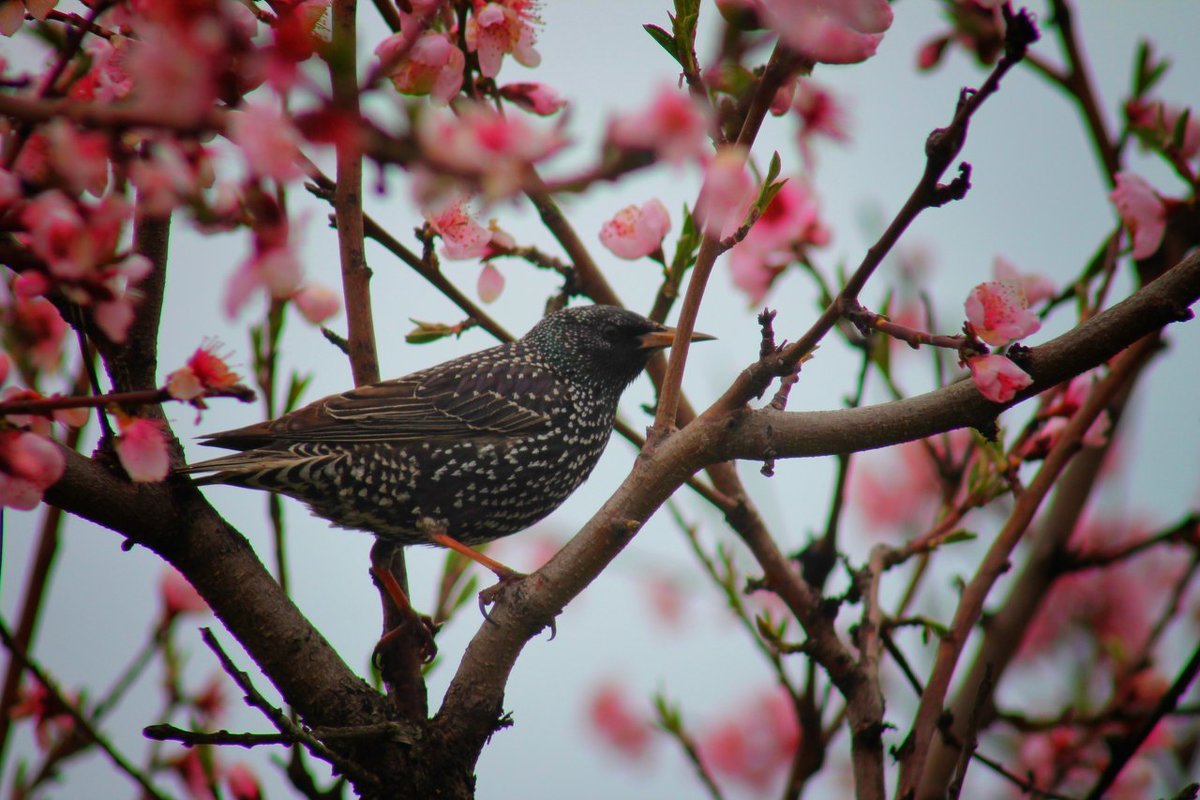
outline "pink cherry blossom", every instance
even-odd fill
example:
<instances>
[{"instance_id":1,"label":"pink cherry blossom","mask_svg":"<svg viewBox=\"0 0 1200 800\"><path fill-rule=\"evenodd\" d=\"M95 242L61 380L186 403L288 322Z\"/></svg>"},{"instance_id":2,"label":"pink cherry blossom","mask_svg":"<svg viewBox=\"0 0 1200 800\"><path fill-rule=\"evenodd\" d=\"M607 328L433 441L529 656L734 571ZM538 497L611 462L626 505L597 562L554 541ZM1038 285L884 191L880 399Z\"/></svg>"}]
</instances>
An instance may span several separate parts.
<instances>
[{"instance_id":1,"label":"pink cherry blossom","mask_svg":"<svg viewBox=\"0 0 1200 800\"><path fill-rule=\"evenodd\" d=\"M148 149L148 157L133 161L129 167L129 178L138 190L138 212L151 217L164 217L188 198L198 196L202 186L206 181L208 165L207 155L201 147L192 151L193 158L189 158L181 143L170 140L160 140L152 143Z\"/></svg>"},{"instance_id":2,"label":"pink cherry blossom","mask_svg":"<svg viewBox=\"0 0 1200 800\"><path fill-rule=\"evenodd\" d=\"M237 384L241 377L229 367L224 358L217 351L221 344L216 341L208 341L197 348L184 366L172 372L167 376L166 387L169 394L176 399L187 400L195 399L207 391L227 389Z\"/></svg>"},{"instance_id":3,"label":"pink cherry blossom","mask_svg":"<svg viewBox=\"0 0 1200 800\"><path fill-rule=\"evenodd\" d=\"M39 21L45 19L57 4L59 0L0 0L0 34L11 37L22 27L26 12Z\"/></svg>"},{"instance_id":4,"label":"pink cherry blossom","mask_svg":"<svg viewBox=\"0 0 1200 800\"><path fill-rule=\"evenodd\" d=\"M906 443L897 447L869 452L854 460L850 470L849 496L854 511L862 520L861 530L873 540L886 540L898 534L914 535L932 520L943 501L944 488L931 452L944 459L962 461L971 437L962 429L949 434Z\"/></svg>"},{"instance_id":5,"label":"pink cherry blossom","mask_svg":"<svg viewBox=\"0 0 1200 800\"><path fill-rule=\"evenodd\" d=\"M659 158L674 164L681 164L687 161L705 161L711 151L708 141L709 118L688 95L672 86L661 87L645 109L616 117L610 124L607 135L609 143L622 148L654 152Z\"/></svg>"},{"instance_id":6,"label":"pink cherry blossom","mask_svg":"<svg viewBox=\"0 0 1200 800\"><path fill-rule=\"evenodd\" d=\"M1166 220L1166 209L1162 199L1145 179L1131 172L1120 172L1115 175L1116 186L1109 195L1133 240L1133 258L1144 259L1152 255L1159 249L1165 232Z\"/></svg>"},{"instance_id":7,"label":"pink cherry blossom","mask_svg":"<svg viewBox=\"0 0 1200 800\"><path fill-rule=\"evenodd\" d=\"M199 35L202 30L213 31L210 26L197 25L195 32L189 33L174 26L143 24L139 26L137 39L130 41L124 61L125 70L132 79L133 86L131 96L135 106L162 114L166 114L182 123L193 123L209 112L217 98L220 76L218 69L225 60L224 43L213 37Z\"/></svg>"},{"instance_id":8,"label":"pink cherry blossom","mask_svg":"<svg viewBox=\"0 0 1200 800\"><path fill-rule=\"evenodd\" d=\"M484 264L479 276L477 284L477 292L481 300L487 303L494 302L501 294L505 285L504 275L492 264L489 262Z\"/></svg>"},{"instance_id":9,"label":"pink cherry blossom","mask_svg":"<svg viewBox=\"0 0 1200 800\"><path fill-rule=\"evenodd\" d=\"M735 148L725 148L709 163L693 214L699 227L706 237L724 239L734 234L745 221L757 196L758 189L745 164L744 153Z\"/></svg>"},{"instance_id":10,"label":"pink cherry blossom","mask_svg":"<svg viewBox=\"0 0 1200 800\"><path fill-rule=\"evenodd\" d=\"M225 780L232 800L262 800L262 790L256 775L250 767L243 762L236 762L225 772Z\"/></svg>"},{"instance_id":11,"label":"pink cherry blossom","mask_svg":"<svg viewBox=\"0 0 1200 800\"><path fill-rule=\"evenodd\" d=\"M608 746L630 759L640 759L645 756L650 745L653 729L649 720L632 707L626 690L616 683L606 682L594 691L588 705L588 715L592 728Z\"/></svg>"},{"instance_id":12,"label":"pink cherry blossom","mask_svg":"<svg viewBox=\"0 0 1200 800\"><path fill-rule=\"evenodd\" d=\"M562 109L568 103L550 87L544 84L535 82L508 83L498 88L500 95L525 110L541 116L547 116L552 115Z\"/></svg>"},{"instance_id":13,"label":"pink cherry blossom","mask_svg":"<svg viewBox=\"0 0 1200 800\"><path fill-rule=\"evenodd\" d=\"M1163 143L1171 141L1185 109L1162 102L1138 98L1127 102L1125 111L1131 126L1151 134ZM1200 154L1200 119L1194 111L1189 115L1178 151L1178 155L1185 160L1189 160Z\"/></svg>"},{"instance_id":14,"label":"pink cherry blossom","mask_svg":"<svg viewBox=\"0 0 1200 800\"><path fill-rule=\"evenodd\" d=\"M1012 400L1018 392L1032 384L1032 377L1004 355L990 354L970 358L967 363L972 378L980 392L989 400L999 403L1006 403Z\"/></svg>"},{"instance_id":15,"label":"pink cherry blossom","mask_svg":"<svg viewBox=\"0 0 1200 800\"><path fill-rule=\"evenodd\" d=\"M844 142L849 140L845 108L830 90L809 79L799 79L796 98L792 106L799 118L800 123L798 138L802 155L807 163L812 161L811 146L816 137L824 137L833 141Z\"/></svg>"},{"instance_id":16,"label":"pink cherry blossom","mask_svg":"<svg viewBox=\"0 0 1200 800\"><path fill-rule=\"evenodd\" d=\"M1011 261L997 254L993 263L993 275L997 281L1012 283L1019 285L1028 303L1034 305L1044 300L1052 298L1058 294L1058 287L1049 277L1036 273L1022 273Z\"/></svg>"},{"instance_id":17,"label":"pink cherry blossom","mask_svg":"<svg viewBox=\"0 0 1200 800\"><path fill-rule=\"evenodd\" d=\"M164 625L182 614L206 614L210 612L208 604L189 581L173 567L167 567L162 574L159 583L159 596L162 610L160 619Z\"/></svg>"},{"instance_id":18,"label":"pink cherry blossom","mask_svg":"<svg viewBox=\"0 0 1200 800\"><path fill-rule=\"evenodd\" d=\"M315 325L321 324L341 312L341 299L338 293L323 284L314 284L303 286L292 295L291 299L306 320Z\"/></svg>"},{"instance_id":19,"label":"pink cherry blossom","mask_svg":"<svg viewBox=\"0 0 1200 800\"><path fill-rule=\"evenodd\" d=\"M444 245L442 249L443 256L452 260L459 260L479 258L488 253L492 233L479 224L467 210L467 201L463 196L444 204L443 208L435 213L426 210L426 218L431 228L442 238Z\"/></svg>"},{"instance_id":20,"label":"pink cherry blossom","mask_svg":"<svg viewBox=\"0 0 1200 800\"><path fill-rule=\"evenodd\" d=\"M791 701L783 689L774 689L740 704L732 714L703 736L699 743L701 760L715 773L729 777L761 794L767 791L776 780L781 777L799 745L800 733Z\"/></svg>"},{"instance_id":21,"label":"pink cherry blossom","mask_svg":"<svg viewBox=\"0 0 1200 800\"><path fill-rule=\"evenodd\" d=\"M43 493L61 477L65 469L65 460L57 445L37 434L10 428L0 431L0 505L22 510L31 510L41 501Z\"/></svg>"},{"instance_id":22,"label":"pink cherry blossom","mask_svg":"<svg viewBox=\"0 0 1200 800\"><path fill-rule=\"evenodd\" d=\"M117 437L116 447L119 460L132 481L137 482L155 482L165 479L169 471L169 457L166 438L161 426L157 421L143 418L120 416L117 423L121 434Z\"/></svg>"},{"instance_id":23,"label":"pink cherry blossom","mask_svg":"<svg viewBox=\"0 0 1200 800\"><path fill-rule=\"evenodd\" d=\"M0 168L0 213L2 213L23 199L23 193L19 177L10 170Z\"/></svg>"},{"instance_id":24,"label":"pink cherry blossom","mask_svg":"<svg viewBox=\"0 0 1200 800\"><path fill-rule=\"evenodd\" d=\"M55 173L73 193L78 194L85 191L97 197L103 194L108 182L109 166L109 147L110 137L107 133L80 130L62 118L50 122L43 130L48 146L49 161Z\"/></svg>"},{"instance_id":25,"label":"pink cherry blossom","mask_svg":"<svg viewBox=\"0 0 1200 800\"><path fill-rule=\"evenodd\" d=\"M75 720L59 700L39 681L32 679L20 687L16 701L8 713L13 720L32 719L35 725L34 735L37 746L44 752L49 750L54 744L65 740L75 730ZM78 696L72 693L64 699L70 702L78 703Z\"/></svg>"},{"instance_id":26,"label":"pink cherry blossom","mask_svg":"<svg viewBox=\"0 0 1200 800\"><path fill-rule=\"evenodd\" d=\"M1019 283L1008 281L991 281L978 284L970 293L965 303L966 317L976 335L988 345L1001 346L1039 331L1041 324L1038 316L1028 308L1028 301Z\"/></svg>"},{"instance_id":27,"label":"pink cherry blossom","mask_svg":"<svg viewBox=\"0 0 1200 800\"><path fill-rule=\"evenodd\" d=\"M83 46L91 60L89 71L69 88L69 96L73 98L108 103L123 99L129 95L133 87L133 81L125 68L125 60L129 53L129 40L122 36L115 36L110 39L90 37Z\"/></svg>"},{"instance_id":28,"label":"pink cherry blossom","mask_svg":"<svg viewBox=\"0 0 1200 800\"><path fill-rule=\"evenodd\" d=\"M656 252L661 253L662 242L671 225L669 213L661 201L655 197L641 206L631 205L624 208L602 226L599 235L601 243L620 259L634 260Z\"/></svg>"},{"instance_id":29,"label":"pink cherry blossom","mask_svg":"<svg viewBox=\"0 0 1200 800\"><path fill-rule=\"evenodd\" d=\"M830 241L831 235L818 216L819 210L814 196L805 184L796 178L785 183L743 240L734 247L730 255L731 272L735 285L746 293L752 304L760 303L785 268L799 257L806 246L823 246Z\"/></svg>"},{"instance_id":30,"label":"pink cherry blossom","mask_svg":"<svg viewBox=\"0 0 1200 800\"><path fill-rule=\"evenodd\" d=\"M884 34L892 23L893 15L888 0L765 0L766 23L779 34L784 42L801 56L818 63L841 64L859 63L873 56Z\"/></svg>"},{"instance_id":31,"label":"pink cherry blossom","mask_svg":"<svg viewBox=\"0 0 1200 800\"><path fill-rule=\"evenodd\" d=\"M376 47L375 53L398 92L411 95L430 95L432 99L441 104L447 103L458 94L462 85L466 57L446 34L427 30L410 46L408 33L399 33L387 38Z\"/></svg>"},{"instance_id":32,"label":"pink cherry blossom","mask_svg":"<svg viewBox=\"0 0 1200 800\"><path fill-rule=\"evenodd\" d=\"M9 310L11 322L11 335L19 345L21 351L26 353L35 367L43 371L51 371L57 368L62 358L62 345L68 329L57 308L43 296L30 299L19 299Z\"/></svg>"},{"instance_id":33,"label":"pink cherry blossom","mask_svg":"<svg viewBox=\"0 0 1200 800\"><path fill-rule=\"evenodd\" d=\"M300 136L291 122L276 107L262 103L247 104L244 109L230 114L229 137L240 149L249 174L281 181L289 181L302 177L304 172L301 166Z\"/></svg>"},{"instance_id":34,"label":"pink cherry blossom","mask_svg":"<svg viewBox=\"0 0 1200 800\"><path fill-rule=\"evenodd\" d=\"M237 316L253 294L262 289L273 299L285 299L293 295L301 284L303 269L292 243L285 241L273 246L269 244L264 249L256 249L255 253L239 266L227 285L224 303L225 314L232 319Z\"/></svg>"},{"instance_id":35,"label":"pink cherry blossom","mask_svg":"<svg viewBox=\"0 0 1200 800\"><path fill-rule=\"evenodd\" d=\"M534 48L536 37L534 25L540 22L537 16L537 3L530 0L502 0L485 4L476 0L473 11L466 24L465 37L468 50L477 53L481 75L492 78L498 74L504 54L510 54L521 64L528 67L536 67L540 62L540 56Z\"/></svg>"},{"instance_id":36,"label":"pink cherry blossom","mask_svg":"<svg viewBox=\"0 0 1200 800\"><path fill-rule=\"evenodd\" d=\"M435 111L422 114L416 134L425 158L435 167L481 180L485 193L494 196L506 195L519 188L528 167L557 152L566 142L557 129L540 129L532 127L518 115L504 116L488 106L478 104L464 104L456 115Z\"/></svg>"}]
</instances>

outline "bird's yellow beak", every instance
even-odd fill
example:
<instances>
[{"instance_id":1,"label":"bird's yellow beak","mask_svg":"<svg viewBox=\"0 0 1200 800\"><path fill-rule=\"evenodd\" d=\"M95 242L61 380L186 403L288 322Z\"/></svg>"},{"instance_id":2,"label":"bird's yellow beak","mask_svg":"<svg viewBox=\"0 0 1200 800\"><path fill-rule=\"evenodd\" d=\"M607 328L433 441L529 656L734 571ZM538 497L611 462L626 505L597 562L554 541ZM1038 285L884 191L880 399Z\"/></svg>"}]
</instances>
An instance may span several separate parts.
<instances>
[{"instance_id":1,"label":"bird's yellow beak","mask_svg":"<svg viewBox=\"0 0 1200 800\"><path fill-rule=\"evenodd\" d=\"M677 332L675 328L668 327L663 330L650 332L640 337L641 349L646 350L660 349L672 346L676 340ZM715 336L694 331L689 340L693 342L715 340Z\"/></svg>"}]
</instances>

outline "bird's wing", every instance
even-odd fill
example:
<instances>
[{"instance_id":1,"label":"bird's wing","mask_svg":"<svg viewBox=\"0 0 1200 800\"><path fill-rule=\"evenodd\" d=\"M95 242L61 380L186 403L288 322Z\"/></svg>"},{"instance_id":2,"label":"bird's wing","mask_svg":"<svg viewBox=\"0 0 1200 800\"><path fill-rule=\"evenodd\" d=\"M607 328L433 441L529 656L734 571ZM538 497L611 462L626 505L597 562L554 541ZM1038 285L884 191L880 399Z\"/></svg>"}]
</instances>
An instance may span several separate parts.
<instances>
[{"instance_id":1,"label":"bird's wing","mask_svg":"<svg viewBox=\"0 0 1200 800\"><path fill-rule=\"evenodd\" d=\"M205 444L241 450L289 442L417 441L487 435L502 436L533 432L550 426L550 409L563 402L562 390L555 375L545 368L528 365L499 365L494 362L462 360L400 378L358 388L317 401L278 419L205 437Z\"/></svg>"}]
</instances>

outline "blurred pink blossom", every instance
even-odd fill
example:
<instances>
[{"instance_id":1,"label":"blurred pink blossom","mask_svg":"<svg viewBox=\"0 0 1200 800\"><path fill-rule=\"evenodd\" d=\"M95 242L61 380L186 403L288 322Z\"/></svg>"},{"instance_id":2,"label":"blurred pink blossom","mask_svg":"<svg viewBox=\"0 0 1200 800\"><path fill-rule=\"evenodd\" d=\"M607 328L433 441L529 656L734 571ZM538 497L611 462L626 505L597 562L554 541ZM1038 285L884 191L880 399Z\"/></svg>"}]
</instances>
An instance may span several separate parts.
<instances>
[{"instance_id":1,"label":"blurred pink blossom","mask_svg":"<svg viewBox=\"0 0 1200 800\"><path fill-rule=\"evenodd\" d=\"M236 762L225 772L225 780L232 800L262 800L262 791L257 776L251 768L243 762Z\"/></svg>"},{"instance_id":2,"label":"blurred pink blossom","mask_svg":"<svg viewBox=\"0 0 1200 800\"><path fill-rule=\"evenodd\" d=\"M0 431L0 505L22 510L32 510L42 499L43 492L61 477L65 469L65 460L57 445L37 434L10 428Z\"/></svg>"},{"instance_id":3,"label":"blurred pink blossom","mask_svg":"<svg viewBox=\"0 0 1200 800\"><path fill-rule=\"evenodd\" d=\"M766 22L792 50L815 63L848 64L861 62L874 55L879 44L892 22L893 13L887 0L765 0Z\"/></svg>"},{"instance_id":4,"label":"blurred pink blossom","mask_svg":"<svg viewBox=\"0 0 1200 800\"><path fill-rule=\"evenodd\" d=\"M545 84L536 82L507 83L498 89L501 96L527 111L542 116L549 116L561 110L567 103L555 90Z\"/></svg>"},{"instance_id":5,"label":"blurred pink blossom","mask_svg":"<svg viewBox=\"0 0 1200 800\"><path fill-rule=\"evenodd\" d=\"M208 604L190 582L176 568L168 566L163 572L159 582L159 597L161 605L161 620L164 625L179 616L187 614L206 614L210 612Z\"/></svg>"},{"instance_id":6,"label":"blurred pink blossom","mask_svg":"<svg viewBox=\"0 0 1200 800\"><path fill-rule=\"evenodd\" d=\"M1166 220L1166 209L1162 199L1145 179L1131 172L1120 172L1115 175L1116 186L1109 195L1117 210L1124 225L1131 234L1133 242L1132 256L1136 259L1146 259L1159 249L1165 232Z\"/></svg>"},{"instance_id":7,"label":"blurred pink blossom","mask_svg":"<svg viewBox=\"0 0 1200 800\"><path fill-rule=\"evenodd\" d=\"M277 107L263 103L253 103L245 106L242 110L229 113L229 139L241 149L243 160L249 173L254 176L269 178L283 182L300 178L305 174L301 166L300 136L289 118L284 116Z\"/></svg>"},{"instance_id":8,"label":"blurred pink blossom","mask_svg":"<svg viewBox=\"0 0 1200 800\"><path fill-rule=\"evenodd\" d=\"M745 154L737 148L723 148L708 166L694 212L698 227L709 238L724 239L735 233L745 221L757 196L758 188L745 164Z\"/></svg>"},{"instance_id":9,"label":"blurred pink blossom","mask_svg":"<svg viewBox=\"0 0 1200 800\"><path fill-rule=\"evenodd\" d=\"M1180 120L1187 109L1171 105L1161 101L1152 101L1141 97L1128 101L1125 108L1126 115L1132 127L1152 134L1161 141L1168 142L1172 140ZM1184 127L1178 155L1185 160L1189 160L1200 154L1200 119L1194 111L1189 117Z\"/></svg>"},{"instance_id":10,"label":"blurred pink blossom","mask_svg":"<svg viewBox=\"0 0 1200 800\"><path fill-rule=\"evenodd\" d=\"M1029 303L1019 283L1007 281L990 281L979 284L972 289L965 303L966 317L976 335L985 343L999 347L1037 332L1042 325L1038 316L1028 308Z\"/></svg>"},{"instance_id":11,"label":"blurred pink blossom","mask_svg":"<svg viewBox=\"0 0 1200 800\"><path fill-rule=\"evenodd\" d=\"M601 243L617 257L628 260L634 260L657 252L661 255L662 242L671 226L669 212L660 200L654 198L639 206L630 204L602 225L599 235Z\"/></svg>"},{"instance_id":12,"label":"blurred pink blossom","mask_svg":"<svg viewBox=\"0 0 1200 800\"><path fill-rule=\"evenodd\" d=\"M220 346L219 342L209 341L197 348L184 366L170 373L166 380L167 391L172 397L182 400L190 400L200 396L207 391L227 389L237 384L240 380L240 376L230 369L224 358L217 351Z\"/></svg>"},{"instance_id":13,"label":"blurred pink blossom","mask_svg":"<svg viewBox=\"0 0 1200 800\"><path fill-rule=\"evenodd\" d=\"M592 728L604 742L625 757L636 760L645 757L650 744L653 728L648 718L633 708L626 689L615 683L605 682L595 689L588 703L588 716Z\"/></svg>"},{"instance_id":14,"label":"blurred pink blossom","mask_svg":"<svg viewBox=\"0 0 1200 800\"><path fill-rule=\"evenodd\" d=\"M737 706L736 710L701 737L699 744L701 760L715 773L729 777L760 793L768 790L775 781L783 775L800 742L800 732L791 700L783 688L775 688Z\"/></svg>"},{"instance_id":15,"label":"blurred pink blossom","mask_svg":"<svg viewBox=\"0 0 1200 800\"><path fill-rule=\"evenodd\" d=\"M1058 294L1058 289L1055 283L1049 278L1038 273L1022 273L1011 261L997 254L993 263L993 274L996 281L1016 284L1020 287L1029 305L1034 305L1044 300L1049 299Z\"/></svg>"},{"instance_id":16,"label":"blurred pink blossom","mask_svg":"<svg viewBox=\"0 0 1200 800\"><path fill-rule=\"evenodd\" d=\"M785 268L799 257L806 246L824 246L832 236L819 217L819 209L815 198L807 186L799 180L793 179L785 183L743 240L734 247L730 255L730 267L735 285L746 293L752 305L760 303Z\"/></svg>"},{"instance_id":17,"label":"blurred pink blossom","mask_svg":"<svg viewBox=\"0 0 1200 800\"><path fill-rule=\"evenodd\" d=\"M990 354L970 358L967 363L972 379L981 393L989 400L999 403L1006 403L1013 399L1018 392L1032 384L1032 378L1005 355Z\"/></svg>"},{"instance_id":18,"label":"blurred pink blossom","mask_svg":"<svg viewBox=\"0 0 1200 800\"><path fill-rule=\"evenodd\" d=\"M303 286L292 295L291 300L307 321L315 325L321 324L341 312L341 297L336 291L322 284L311 283Z\"/></svg>"},{"instance_id":19,"label":"blurred pink blossom","mask_svg":"<svg viewBox=\"0 0 1200 800\"><path fill-rule=\"evenodd\" d=\"M663 86L657 92L649 105L642 110L621 115L613 119L608 128L607 139L612 145L628 149L652 151L660 158L676 165L690 160L702 161L708 158L711 150L708 140L709 118L687 94L671 86Z\"/></svg>"}]
</instances>

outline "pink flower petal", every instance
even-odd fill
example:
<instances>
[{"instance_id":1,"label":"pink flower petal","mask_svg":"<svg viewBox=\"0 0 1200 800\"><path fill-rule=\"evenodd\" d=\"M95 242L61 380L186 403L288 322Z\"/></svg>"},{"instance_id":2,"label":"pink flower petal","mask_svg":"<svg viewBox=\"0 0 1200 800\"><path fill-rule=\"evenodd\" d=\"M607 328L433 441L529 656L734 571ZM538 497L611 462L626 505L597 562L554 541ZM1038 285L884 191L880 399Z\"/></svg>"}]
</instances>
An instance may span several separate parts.
<instances>
[{"instance_id":1,"label":"pink flower petal","mask_svg":"<svg viewBox=\"0 0 1200 800\"><path fill-rule=\"evenodd\" d=\"M1133 237L1133 258L1138 259L1148 258L1158 250L1165 232L1166 210L1163 201L1146 180L1135 174L1127 172L1120 172L1115 176L1116 186L1109 196L1116 207L1123 223Z\"/></svg>"},{"instance_id":2,"label":"pink flower petal","mask_svg":"<svg viewBox=\"0 0 1200 800\"><path fill-rule=\"evenodd\" d=\"M965 303L967 320L981 340L992 346L1001 346L1029 335L1040 329L1040 321L1036 314L1029 310L1026 298L1019 284L1006 281L991 281L977 285L970 293Z\"/></svg>"},{"instance_id":3,"label":"pink flower petal","mask_svg":"<svg viewBox=\"0 0 1200 800\"><path fill-rule=\"evenodd\" d=\"M126 418L119 421L120 433L118 437L116 447L119 460L133 482L152 482L164 480L169 471L169 458L166 439L161 427L156 421L142 418Z\"/></svg>"},{"instance_id":4,"label":"pink flower petal","mask_svg":"<svg viewBox=\"0 0 1200 800\"><path fill-rule=\"evenodd\" d=\"M505 284L505 279L499 270L490 263L485 263L478 279L477 290L480 299L487 303L495 301L503 291Z\"/></svg>"},{"instance_id":5,"label":"pink flower petal","mask_svg":"<svg viewBox=\"0 0 1200 800\"><path fill-rule=\"evenodd\" d=\"M1032 384L1032 377L1005 356L992 354L973 357L968 360L968 365L972 378L980 392L988 399L998 403L1006 403L1012 400L1018 392Z\"/></svg>"},{"instance_id":6,"label":"pink flower petal","mask_svg":"<svg viewBox=\"0 0 1200 800\"><path fill-rule=\"evenodd\" d=\"M723 239L735 233L744 222L757 195L757 187L746 166L742 152L732 148L726 148L719 153L709 165L694 211L695 218L703 234L711 238Z\"/></svg>"}]
</instances>

